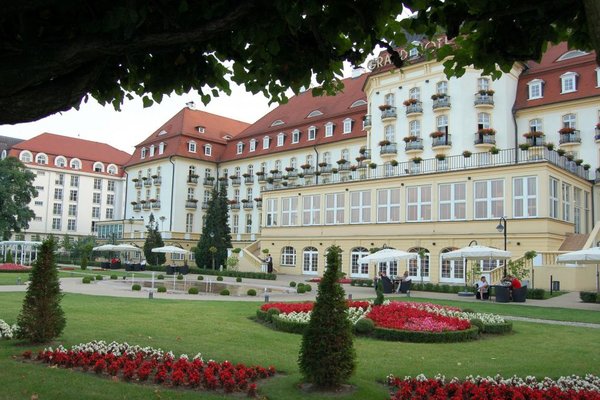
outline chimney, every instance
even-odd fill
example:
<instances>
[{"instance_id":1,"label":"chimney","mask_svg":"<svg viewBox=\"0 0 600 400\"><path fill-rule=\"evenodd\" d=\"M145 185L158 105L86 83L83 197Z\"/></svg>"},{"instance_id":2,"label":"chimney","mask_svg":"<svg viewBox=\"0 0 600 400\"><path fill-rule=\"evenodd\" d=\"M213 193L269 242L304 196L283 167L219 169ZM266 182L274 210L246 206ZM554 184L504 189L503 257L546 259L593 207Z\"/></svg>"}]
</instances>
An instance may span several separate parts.
<instances>
[{"instance_id":1,"label":"chimney","mask_svg":"<svg viewBox=\"0 0 600 400\"><path fill-rule=\"evenodd\" d=\"M186 103L186 107L187 107L192 110L195 110L195 103L194 101L190 101Z\"/></svg>"}]
</instances>

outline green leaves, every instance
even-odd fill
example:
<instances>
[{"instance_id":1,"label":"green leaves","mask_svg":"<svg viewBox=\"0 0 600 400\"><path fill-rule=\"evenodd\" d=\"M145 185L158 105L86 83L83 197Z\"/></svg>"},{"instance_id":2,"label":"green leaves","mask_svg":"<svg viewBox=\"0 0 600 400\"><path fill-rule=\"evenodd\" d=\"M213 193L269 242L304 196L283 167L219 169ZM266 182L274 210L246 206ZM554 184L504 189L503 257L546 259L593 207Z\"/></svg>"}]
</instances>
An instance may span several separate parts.
<instances>
[{"instance_id":1,"label":"green leaves","mask_svg":"<svg viewBox=\"0 0 600 400\"><path fill-rule=\"evenodd\" d=\"M33 186L34 174L25 167L20 161L13 157L8 157L0 161L0 234L3 240L8 240L13 232L18 232L29 227L29 223L35 216L34 212L28 206L32 199L36 197L38 193Z\"/></svg>"}]
</instances>

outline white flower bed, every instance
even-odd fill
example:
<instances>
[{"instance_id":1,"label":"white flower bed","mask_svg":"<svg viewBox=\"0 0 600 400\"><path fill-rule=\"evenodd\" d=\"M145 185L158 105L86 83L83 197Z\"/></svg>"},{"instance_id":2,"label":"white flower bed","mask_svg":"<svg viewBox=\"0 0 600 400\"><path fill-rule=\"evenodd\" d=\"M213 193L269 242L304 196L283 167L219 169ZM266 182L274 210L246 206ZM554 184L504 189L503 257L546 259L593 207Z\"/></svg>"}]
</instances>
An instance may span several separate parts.
<instances>
[{"instance_id":1,"label":"white flower bed","mask_svg":"<svg viewBox=\"0 0 600 400\"><path fill-rule=\"evenodd\" d=\"M84 343L72 346L71 350L75 352L81 351L87 353L93 353L106 354L111 353L118 357L124 354L127 355L134 356L139 353L143 354L147 357L152 357L163 358L165 355L170 358L175 359L174 354L170 351L166 353L162 350L153 348L148 346L144 347L137 345L130 345L127 343L121 343L115 342L107 343L104 341L91 341L93 342ZM198 359L202 360L202 356L200 352L192 359ZM66 348L59 346L56 350L67 352ZM182 354L179 358L189 359L188 355ZM43 350L45 351L53 351L51 347Z\"/></svg>"},{"instance_id":2,"label":"white flower bed","mask_svg":"<svg viewBox=\"0 0 600 400\"><path fill-rule=\"evenodd\" d=\"M3 320L0 319L0 340L4 339L9 340L7 339L12 339L16 334L18 330L18 326L15 324L11 326Z\"/></svg>"}]
</instances>

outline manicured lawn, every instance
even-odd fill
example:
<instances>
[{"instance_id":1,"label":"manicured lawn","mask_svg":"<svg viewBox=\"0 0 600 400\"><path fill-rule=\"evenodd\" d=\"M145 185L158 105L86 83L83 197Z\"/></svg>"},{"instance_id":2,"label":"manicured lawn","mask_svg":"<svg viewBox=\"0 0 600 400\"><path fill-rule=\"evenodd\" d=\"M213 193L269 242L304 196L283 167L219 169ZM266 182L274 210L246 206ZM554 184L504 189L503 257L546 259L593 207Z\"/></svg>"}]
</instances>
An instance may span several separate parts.
<instances>
[{"instance_id":1,"label":"manicured lawn","mask_svg":"<svg viewBox=\"0 0 600 400\"><path fill-rule=\"evenodd\" d=\"M106 270L93 270L88 268L87 270L83 271L79 269L69 271L59 270L59 277L78 277L102 275L107 279L112 275L117 275L120 280L124 275L131 277L132 272L126 272L123 270L110 271ZM0 285L12 285L16 284L17 278L20 277L22 283L29 279L29 272L25 273L18 273L9 272L5 273L0 273ZM140 277L138 276L150 277L152 276L152 272L145 271L143 272L134 272L135 276ZM158 272L154 274L157 276Z\"/></svg>"},{"instance_id":2,"label":"manicured lawn","mask_svg":"<svg viewBox=\"0 0 600 400\"><path fill-rule=\"evenodd\" d=\"M0 285L15 285L17 282L17 278L20 278L20 282L23 283L29 279L29 272L2 272L4 273L0 273Z\"/></svg>"},{"instance_id":3,"label":"manicured lawn","mask_svg":"<svg viewBox=\"0 0 600 400\"><path fill-rule=\"evenodd\" d=\"M301 336L273 331L250 320L260 303L132 299L66 294L63 303L68 323L64 334L53 346L60 344L70 345L97 339L147 345L190 355L200 352L207 358L276 367L283 375L259 384L260 393L271 399L318 399L322 396L302 393L295 389L301 378L296 365ZM475 342L448 344L417 344L384 342L362 338L354 341L359 365L351 383L359 387L353 395L335 397L347 399L388 399L386 387L379 383L390 373L400 376L424 373L431 376L437 373L461 377L471 374L531 375L556 377L571 374L600 373L600 343L597 339L599 330L593 329L515 322L514 333L504 336L488 336ZM11 357L33 347L13 341L0 341L0 399L29 399L34 391L42 398L146 399L151 398L198 399L198 393L153 386L114 382L91 375L17 362ZM0 293L0 318L13 324L21 306L23 293ZM202 393L202 399L232 398L209 393ZM500 305L477 304L477 310ZM522 307L513 306L516 312Z\"/></svg>"}]
</instances>

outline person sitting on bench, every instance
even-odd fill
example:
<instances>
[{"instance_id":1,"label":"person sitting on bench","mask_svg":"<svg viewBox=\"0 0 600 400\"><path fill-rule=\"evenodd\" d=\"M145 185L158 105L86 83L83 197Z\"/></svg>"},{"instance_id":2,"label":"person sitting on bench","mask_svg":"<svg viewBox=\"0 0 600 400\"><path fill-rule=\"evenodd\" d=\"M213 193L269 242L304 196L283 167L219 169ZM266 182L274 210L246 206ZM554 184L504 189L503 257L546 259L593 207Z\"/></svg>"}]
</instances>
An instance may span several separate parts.
<instances>
[{"instance_id":1,"label":"person sitting on bench","mask_svg":"<svg viewBox=\"0 0 600 400\"><path fill-rule=\"evenodd\" d=\"M481 276L481 280L477 283L477 289L476 298L479 299L484 300L489 299L489 285L487 281L485 276Z\"/></svg>"},{"instance_id":2,"label":"person sitting on bench","mask_svg":"<svg viewBox=\"0 0 600 400\"><path fill-rule=\"evenodd\" d=\"M405 271L403 275L400 279L400 281L396 290L396 293L406 293L409 289L410 291L410 287L412 280L409 276L409 275L408 271Z\"/></svg>"}]
</instances>

